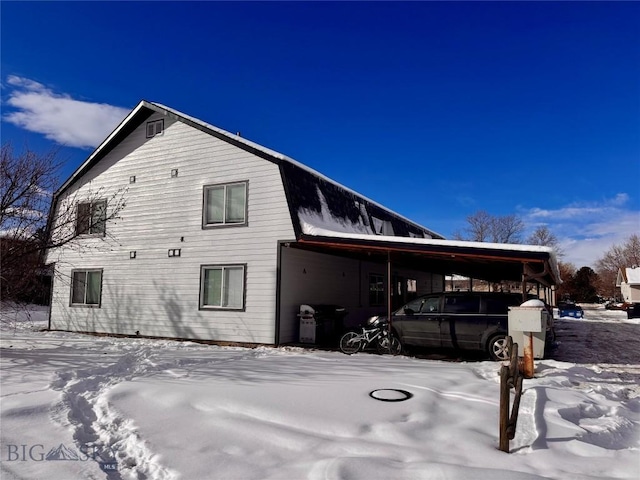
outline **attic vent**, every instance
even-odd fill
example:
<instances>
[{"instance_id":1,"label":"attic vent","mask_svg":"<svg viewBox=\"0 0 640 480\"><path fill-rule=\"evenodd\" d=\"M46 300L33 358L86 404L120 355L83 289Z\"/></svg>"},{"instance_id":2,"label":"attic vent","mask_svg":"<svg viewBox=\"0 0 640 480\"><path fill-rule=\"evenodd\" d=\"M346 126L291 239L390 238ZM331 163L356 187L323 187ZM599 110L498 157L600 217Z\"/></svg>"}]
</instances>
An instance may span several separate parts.
<instances>
[{"instance_id":1,"label":"attic vent","mask_svg":"<svg viewBox=\"0 0 640 480\"><path fill-rule=\"evenodd\" d=\"M146 127L146 137L149 138L163 134L164 128L164 119L159 120L147 122Z\"/></svg>"}]
</instances>

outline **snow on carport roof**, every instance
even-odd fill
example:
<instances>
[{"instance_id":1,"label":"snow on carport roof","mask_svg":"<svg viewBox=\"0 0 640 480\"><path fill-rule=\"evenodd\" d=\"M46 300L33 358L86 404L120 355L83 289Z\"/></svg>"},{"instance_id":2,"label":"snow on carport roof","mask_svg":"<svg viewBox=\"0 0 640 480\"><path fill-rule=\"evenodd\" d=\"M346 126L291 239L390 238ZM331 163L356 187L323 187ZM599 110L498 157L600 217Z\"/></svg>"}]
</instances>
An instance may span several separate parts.
<instances>
[{"instance_id":1,"label":"snow on carport roof","mask_svg":"<svg viewBox=\"0 0 640 480\"><path fill-rule=\"evenodd\" d=\"M399 260L416 264L425 263L447 274L456 273L481 279L494 280L520 280L525 263L530 268L535 264L544 267L536 272L529 270L528 276L537 276L539 282L550 285L561 283L555 252L552 248L543 246L429 239L345 233L315 227L305 223L301 243L319 246L325 245L337 249L348 249L372 252L394 252L402 256Z\"/></svg>"}]
</instances>

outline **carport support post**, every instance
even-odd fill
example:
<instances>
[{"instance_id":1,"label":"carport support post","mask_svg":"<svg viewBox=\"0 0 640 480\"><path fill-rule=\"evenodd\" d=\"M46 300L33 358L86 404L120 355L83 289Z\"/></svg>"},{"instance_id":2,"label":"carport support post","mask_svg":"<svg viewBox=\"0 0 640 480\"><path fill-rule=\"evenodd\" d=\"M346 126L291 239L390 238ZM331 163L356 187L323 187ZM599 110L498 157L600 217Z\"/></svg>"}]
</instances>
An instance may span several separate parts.
<instances>
[{"instance_id":1,"label":"carport support post","mask_svg":"<svg viewBox=\"0 0 640 480\"><path fill-rule=\"evenodd\" d=\"M388 328L389 334L391 334L392 322L392 308L391 304L392 296L392 274L391 257L391 253L389 250L387 253L387 310Z\"/></svg>"}]
</instances>

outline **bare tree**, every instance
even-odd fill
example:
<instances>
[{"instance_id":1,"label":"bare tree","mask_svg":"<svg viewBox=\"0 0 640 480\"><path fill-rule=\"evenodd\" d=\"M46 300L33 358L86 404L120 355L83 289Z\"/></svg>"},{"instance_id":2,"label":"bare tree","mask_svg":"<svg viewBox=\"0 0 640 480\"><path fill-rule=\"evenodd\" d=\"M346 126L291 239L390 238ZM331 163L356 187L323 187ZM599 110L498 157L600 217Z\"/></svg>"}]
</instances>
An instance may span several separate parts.
<instances>
[{"instance_id":1,"label":"bare tree","mask_svg":"<svg viewBox=\"0 0 640 480\"><path fill-rule=\"evenodd\" d=\"M524 229L524 224L521 219L514 215L500 216L493 216L483 210L481 210L467 217L468 226L464 229L464 233L455 232L454 238L462 240L466 240L480 242L507 243L520 243L522 233Z\"/></svg>"},{"instance_id":2,"label":"bare tree","mask_svg":"<svg viewBox=\"0 0 640 480\"><path fill-rule=\"evenodd\" d=\"M473 241L483 242L490 241L490 239L494 217L490 216L486 211L481 210L467 217L467 221L469 225L467 229Z\"/></svg>"},{"instance_id":3,"label":"bare tree","mask_svg":"<svg viewBox=\"0 0 640 480\"><path fill-rule=\"evenodd\" d=\"M21 301L48 300L48 295L40 290L48 288L46 278L48 274L44 264L44 254L48 249L66 246L73 248L82 248L82 243L75 240L88 233L103 233L107 239L105 226L107 222L116 219L125 205L123 189L110 194L100 190L80 197L75 193L55 205L55 221L49 218L61 165L57 149L41 154L27 148L17 154L10 143L4 143L1 149L0 222L1 276L0 292L3 300Z\"/></svg>"},{"instance_id":4,"label":"bare tree","mask_svg":"<svg viewBox=\"0 0 640 480\"><path fill-rule=\"evenodd\" d=\"M57 184L57 176L60 166L56 159L58 151L54 150L44 154L39 154L28 149L19 154L15 154L11 143L2 144L0 164L2 179L0 190L0 225L3 235L9 234L14 238L30 238L39 230L43 230L46 224L48 210L51 200L51 196Z\"/></svg>"},{"instance_id":5,"label":"bare tree","mask_svg":"<svg viewBox=\"0 0 640 480\"><path fill-rule=\"evenodd\" d=\"M498 243L521 243L521 236L524 229L524 224L522 220L515 215L506 215L508 216L496 217L494 221L492 233L493 242Z\"/></svg>"},{"instance_id":6,"label":"bare tree","mask_svg":"<svg viewBox=\"0 0 640 480\"><path fill-rule=\"evenodd\" d=\"M11 143L6 143L1 146L0 168L2 181L0 187L0 243L2 258L1 289L2 299L23 300L31 300L41 298L43 285L43 276L39 270L42 265L40 253L44 244L45 230L51 197L57 183L57 176L60 166L57 160L57 150L52 150L44 154L39 154L27 148L22 153L16 154Z\"/></svg>"},{"instance_id":7,"label":"bare tree","mask_svg":"<svg viewBox=\"0 0 640 480\"><path fill-rule=\"evenodd\" d=\"M538 226L531 235L527 238L526 243L532 245L546 246L550 247L554 249L558 257L562 257L564 254L559 246L559 242L556 236L549 230L547 226Z\"/></svg>"}]
</instances>

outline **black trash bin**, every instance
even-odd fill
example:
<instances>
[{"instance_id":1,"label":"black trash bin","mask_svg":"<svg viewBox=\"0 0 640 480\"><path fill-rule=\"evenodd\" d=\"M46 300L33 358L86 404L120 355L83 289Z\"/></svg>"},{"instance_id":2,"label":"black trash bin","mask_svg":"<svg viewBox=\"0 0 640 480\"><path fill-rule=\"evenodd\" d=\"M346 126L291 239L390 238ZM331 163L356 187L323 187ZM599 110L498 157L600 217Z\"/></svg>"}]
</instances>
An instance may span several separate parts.
<instances>
[{"instance_id":1,"label":"black trash bin","mask_svg":"<svg viewBox=\"0 0 640 480\"><path fill-rule=\"evenodd\" d=\"M300 311L298 315L300 319L300 334L299 339L301 343L308 343L320 345L328 345L337 344L338 339L344 329L344 319L347 313L346 309L340 305L328 304L304 304L300 306Z\"/></svg>"}]
</instances>

